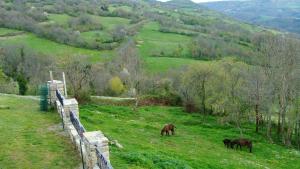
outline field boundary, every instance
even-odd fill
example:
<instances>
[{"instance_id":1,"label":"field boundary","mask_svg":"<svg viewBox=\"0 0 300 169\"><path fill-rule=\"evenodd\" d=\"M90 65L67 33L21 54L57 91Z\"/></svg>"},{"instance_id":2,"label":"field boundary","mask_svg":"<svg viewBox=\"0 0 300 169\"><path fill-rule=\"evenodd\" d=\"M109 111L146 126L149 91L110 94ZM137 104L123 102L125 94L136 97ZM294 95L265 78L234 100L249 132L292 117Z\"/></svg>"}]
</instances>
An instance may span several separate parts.
<instances>
[{"instance_id":1,"label":"field boundary","mask_svg":"<svg viewBox=\"0 0 300 169\"><path fill-rule=\"evenodd\" d=\"M62 127L68 134L75 147L78 151L80 155L83 169L114 169L110 163L109 158L109 149L108 145L109 141L104 135L101 131L93 131L87 132L85 128L81 123L79 117L79 111L78 104L77 100L73 98L69 99L64 97L61 91L66 92L64 89L64 84L60 81L53 80L48 82L48 88L49 92L48 100L51 105L55 107L55 105L57 110L62 120Z\"/></svg>"}]
</instances>

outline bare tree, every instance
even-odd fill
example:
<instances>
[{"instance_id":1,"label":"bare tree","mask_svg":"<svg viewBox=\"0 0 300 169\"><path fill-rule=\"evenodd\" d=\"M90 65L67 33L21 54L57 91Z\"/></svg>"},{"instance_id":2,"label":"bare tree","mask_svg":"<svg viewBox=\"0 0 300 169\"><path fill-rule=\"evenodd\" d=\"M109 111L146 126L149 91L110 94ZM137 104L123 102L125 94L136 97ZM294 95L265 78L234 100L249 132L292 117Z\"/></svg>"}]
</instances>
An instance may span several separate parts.
<instances>
[{"instance_id":1,"label":"bare tree","mask_svg":"<svg viewBox=\"0 0 300 169\"><path fill-rule=\"evenodd\" d=\"M299 81L299 48L300 44L298 40L288 37L282 35L278 36L268 35L261 35L256 38L258 46L258 50L261 54L261 64L266 76L269 83L268 86L272 89L269 96L273 106L277 103L279 112L278 110L277 135L282 137L282 142L286 145L291 145L292 135L293 131L293 127L296 123L294 119L296 119L298 110L295 111L293 108L297 102L295 100L299 99L298 91ZM268 130L267 134L269 138L271 135L271 126L272 114L270 111L268 114Z\"/></svg>"},{"instance_id":2,"label":"bare tree","mask_svg":"<svg viewBox=\"0 0 300 169\"><path fill-rule=\"evenodd\" d=\"M70 84L71 88L71 92L73 93L74 97L80 101L81 101L83 96L80 95L87 91L87 89L88 89L91 76L92 65L89 63L83 60L86 60L81 58L85 56L78 56L74 58L72 58L64 63L64 69L66 73L66 77L68 78L68 83Z\"/></svg>"},{"instance_id":3,"label":"bare tree","mask_svg":"<svg viewBox=\"0 0 300 169\"><path fill-rule=\"evenodd\" d=\"M197 64L190 66L185 74L187 74L184 76L185 80L191 85L185 86L193 90L193 93L197 95L200 99L201 101L201 105L202 113L206 114L207 108L206 104L207 94L207 84L210 78L211 78L212 72L211 65L209 64Z\"/></svg>"},{"instance_id":4,"label":"bare tree","mask_svg":"<svg viewBox=\"0 0 300 169\"><path fill-rule=\"evenodd\" d=\"M134 91L136 99L136 103L135 106L137 107L139 103L139 97L141 86L141 81L143 77L142 74L143 74L142 69L142 62L138 53L136 49L136 45L134 41L130 39L120 47L118 52L118 56L115 60L113 64L114 64L116 68L118 73L123 72L125 71L127 75L127 81L126 79L127 84L126 84L130 89Z\"/></svg>"},{"instance_id":5,"label":"bare tree","mask_svg":"<svg viewBox=\"0 0 300 169\"><path fill-rule=\"evenodd\" d=\"M248 91L250 104L254 107L255 114L256 132L259 132L259 127L263 120L262 116L262 112L260 112L263 106L262 103L264 103L265 87L264 89L265 78L264 74L260 66L249 66L248 71L246 78L247 82L246 81L247 86L246 86Z\"/></svg>"}]
</instances>

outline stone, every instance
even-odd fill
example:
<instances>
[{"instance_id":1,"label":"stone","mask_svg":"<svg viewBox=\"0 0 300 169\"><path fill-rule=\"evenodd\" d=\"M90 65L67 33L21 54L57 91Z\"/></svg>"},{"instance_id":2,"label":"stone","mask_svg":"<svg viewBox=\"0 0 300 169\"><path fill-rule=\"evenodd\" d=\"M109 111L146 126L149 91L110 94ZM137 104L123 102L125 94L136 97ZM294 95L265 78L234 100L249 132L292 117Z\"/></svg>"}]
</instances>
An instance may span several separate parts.
<instances>
[{"instance_id":1,"label":"stone","mask_svg":"<svg viewBox=\"0 0 300 169\"><path fill-rule=\"evenodd\" d=\"M62 93L60 94L65 95L64 90L64 85L62 81L55 80L51 81L48 81L47 84L49 92L48 97L48 103L52 105L53 107L57 99L56 95L56 91L57 89Z\"/></svg>"},{"instance_id":2,"label":"stone","mask_svg":"<svg viewBox=\"0 0 300 169\"><path fill-rule=\"evenodd\" d=\"M110 142L113 146L114 145L119 148L121 149L125 148L117 141L119 140L114 140Z\"/></svg>"},{"instance_id":3,"label":"stone","mask_svg":"<svg viewBox=\"0 0 300 169\"><path fill-rule=\"evenodd\" d=\"M101 131L95 131L91 132L87 132L83 133L83 140L86 147L87 155L88 159L87 164L88 164L88 168L93 168L97 162L96 149L97 148L99 149L105 158L109 161L109 149L108 145L109 141L103 134Z\"/></svg>"},{"instance_id":4,"label":"stone","mask_svg":"<svg viewBox=\"0 0 300 169\"><path fill-rule=\"evenodd\" d=\"M65 123L69 123L71 122L70 119L70 111L74 112L78 119L79 117L79 111L78 104L77 100L73 98L74 99L65 99L63 102L64 115L64 119Z\"/></svg>"}]
</instances>

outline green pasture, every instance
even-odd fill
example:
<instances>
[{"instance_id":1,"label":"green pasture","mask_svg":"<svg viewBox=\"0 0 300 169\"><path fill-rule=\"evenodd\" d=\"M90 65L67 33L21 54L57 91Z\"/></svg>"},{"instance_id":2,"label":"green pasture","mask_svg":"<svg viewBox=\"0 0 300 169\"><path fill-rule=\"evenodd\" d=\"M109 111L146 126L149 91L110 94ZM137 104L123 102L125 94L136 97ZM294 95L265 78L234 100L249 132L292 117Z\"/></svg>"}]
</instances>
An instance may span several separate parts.
<instances>
[{"instance_id":1,"label":"green pasture","mask_svg":"<svg viewBox=\"0 0 300 169\"><path fill-rule=\"evenodd\" d=\"M8 96L0 95L0 128L1 132L0 137L0 169L12 169L21 168L36 169L41 168L62 169L60 168L69 169L73 169L80 166L80 159L77 152L74 148L68 136L66 136L60 127L60 118L58 114L53 112L39 112L39 102L34 100L22 98L15 96Z\"/></svg>"},{"instance_id":2,"label":"green pasture","mask_svg":"<svg viewBox=\"0 0 300 169\"><path fill-rule=\"evenodd\" d=\"M163 168L168 169L189 168L202 169L242 169L268 168L277 169L297 169L300 165L300 155L299 151L268 143L263 136L254 132L254 125L248 125L248 127L243 129L244 133L244 137L253 140L253 153L249 153L245 147L242 151L229 149L225 148L222 142L223 138L239 138L239 131L232 125L219 123L221 117L205 116L197 114L188 114L178 107L159 107L155 106L145 107L141 107L136 111L131 107L100 105L86 105L80 107L80 116L81 120L88 130L92 131L96 130L100 130L111 140L117 140L125 148L121 149L113 145L110 148L110 154L112 165L117 169L159 169ZM174 123L177 127L175 136L160 136L160 129L167 123Z\"/></svg>"}]
</instances>

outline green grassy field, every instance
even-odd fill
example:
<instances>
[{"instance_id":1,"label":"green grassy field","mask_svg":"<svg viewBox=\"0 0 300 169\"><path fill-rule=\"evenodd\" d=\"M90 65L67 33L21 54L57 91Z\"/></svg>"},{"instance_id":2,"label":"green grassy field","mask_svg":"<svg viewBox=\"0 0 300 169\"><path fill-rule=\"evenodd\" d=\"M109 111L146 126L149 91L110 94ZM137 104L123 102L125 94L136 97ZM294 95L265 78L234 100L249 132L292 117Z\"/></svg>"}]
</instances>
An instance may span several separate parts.
<instances>
[{"instance_id":1,"label":"green grassy field","mask_svg":"<svg viewBox=\"0 0 300 169\"><path fill-rule=\"evenodd\" d=\"M21 31L10 29L4 28L0 28L0 36L5 35L10 33L14 33L19 32Z\"/></svg>"},{"instance_id":2,"label":"green grassy field","mask_svg":"<svg viewBox=\"0 0 300 169\"><path fill-rule=\"evenodd\" d=\"M145 25L144 26L140 31L136 37L137 43L138 41L138 46L140 53L140 55L144 57L148 57L161 52L163 52L168 56L173 57L172 52L180 45L184 48L182 52L184 56L188 53L188 49L187 46L190 42L191 41L191 37L186 36L172 33L165 33L159 32L159 24L154 22L150 22Z\"/></svg>"},{"instance_id":3,"label":"green grassy field","mask_svg":"<svg viewBox=\"0 0 300 169\"><path fill-rule=\"evenodd\" d=\"M129 25L129 20L124 18L116 17L107 17L91 15L95 20L96 21L100 23L104 26L104 30L109 30L114 28L118 25L125 25L123 26Z\"/></svg>"},{"instance_id":4,"label":"green grassy field","mask_svg":"<svg viewBox=\"0 0 300 169\"><path fill-rule=\"evenodd\" d=\"M186 36L172 33L165 33L159 32L159 24L154 22L150 22L144 25L144 26L136 36L135 38L137 42L137 47L139 51L140 56L144 59L146 70L153 73L157 72L166 71L170 69L170 68L174 68L193 63L200 62L193 59L187 57L179 58L173 55L173 53L178 47L180 44L184 48L182 52L183 55L188 55L188 49L187 47L191 40L191 37ZM155 57L154 55L162 53L169 57Z\"/></svg>"},{"instance_id":5,"label":"green grassy field","mask_svg":"<svg viewBox=\"0 0 300 169\"><path fill-rule=\"evenodd\" d=\"M110 40L112 39L111 35L107 32L103 31L90 31L86 32L81 33L81 35L80 35L85 41L90 42L95 41L96 39L101 41L101 42Z\"/></svg>"},{"instance_id":6,"label":"green grassy field","mask_svg":"<svg viewBox=\"0 0 300 169\"><path fill-rule=\"evenodd\" d=\"M109 11L115 11L116 9L120 9L126 11L131 11L132 9L132 8L128 6L125 6L121 5L123 6L117 5L118 6L112 5L109 6Z\"/></svg>"},{"instance_id":7,"label":"green grassy field","mask_svg":"<svg viewBox=\"0 0 300 169\"><path fill-rule=\"evenodd\" d=\"M137 35L137 41L141 41L145 42L139 47L140 54L143 59L145 63L145 67L148 72L156 73L157 72L166 71L170 68L178 67L183 65L192 63L197 61L188 58L158 57L154 57L150 56L152 52L151 48L156 49L168 50L172 50L172 48L176 48L181 41L181 39L183 43L187 43L189 37L180 35L172 34L164 34L157 31L158 25L154 23L151 23L146 25L144 29L142 29L140 34ZM24 33L26 34L19 35L15 37L12 37L1 39L0 46L11 45L22 45L26 46L30 48L34 51L41 54L53 56L58 60L58 62L64 61L66 57L70 57L80 55L88 56L89 60L94 63L103 61L107 59L111 59L116 54L116 50L110 51L100 51L74 47L58 43L42 38L30 33ZM107 32L99 31L83 32L82 35L91 40L95 38L95 33L100 32L100 38L108 38L110 37ZM2 28L0 32L12 32L17 30ZM157 39L161 36L163 40L158 44L155 43L159 42L152 39L156 36ZM166 48L159 45L164 45L169 46Z\"/></svg>"},{"instance_id":8,"label":"green grassy field","mask_svg":"<svg viewBox=\"0 0 300 169\"><path fill-rule=\"evenodd\" d=\"M66 57L70 57L78 55L81 55L88 56L89 60L93 62L97 62L102 61L107 58L110 58L111 55L113 55L113 51L103 51L91 50L82 48L78 48L58 43L45 39L37 37L36 35L29 33L28 33L14 37L10 37L6 39L1 39L0 44L0 46L11 45L23 45L28 47L34 51L46 55L54 56L59 61L64 61Z\"/></svg>"},{"instance_id":9,"label":"green grassy field","mask_svg":"<svg viewBox=\"0 0 300 169\"><path fill-rule=\"evenodd\" d=\"M50 23L56 23L62 26L67 27L68 25L69 18L70 20L72 17L66 14L51 14L48 16L49 22Z\"/></svg>"},{"instance_id":10,"label":"green grassy field","mask_svg":"<svg viewBox=\"0 0 300 169\"><path fill-rule=\"evenodd\" d=\"M172 107L140 107L137 112L133 112L131 107L109 106L86 105L80 107L80 117L82 122L89 131L96 130L102 130L108 138L112 140L116 139L119 143L123 145L125 149L120 149L114 146L110 146L112 166L117 169L124 169L128 168L137 169L160 168L171 169L175 168L216 169L224 168L237 169L270 168L274 169L281 168L297 169L300 165L300 153L295 150L286 148L279 145L270 144L260 135L254 133L254 125L244 129L245 135L244 137L252 139L254 147L253 153L249 153L245 147L242 151L227 149L223 145L222 140L227 137L234 138L239 136L239 131L230 125L221 125L217 123L218 119L210 116L206 117L196 114L188 114L182 111L182 108ZM177 127L176 135L168 137L164 137L160 136L160 130L165 123L174 123Z\"/></svg>"},{"instance_id":11,"label":"green grassy field","mask_svg":"<svg viewBox=\"0 0 300 169\"><path fill-rule=\"evenodd\" d=\"M8 96L0 95L0 105L3 107L9 107L9 109L0 109L0 128L1 132L0 137L0 169L18 168L39 169L37 168L66 169L73 169L79 166L80 159L77 152L72 145L68 137L64 136L62 130L59 128L60 118L58 114L52 112L44 113L39 111L39 102L31 99L19 98L15 96Z\"/></svg>"}]
</instances>

